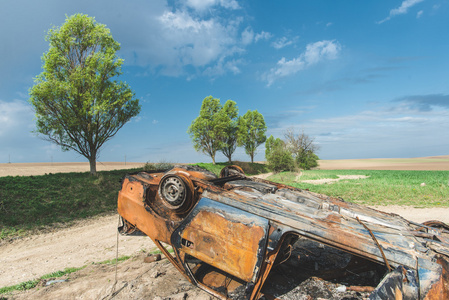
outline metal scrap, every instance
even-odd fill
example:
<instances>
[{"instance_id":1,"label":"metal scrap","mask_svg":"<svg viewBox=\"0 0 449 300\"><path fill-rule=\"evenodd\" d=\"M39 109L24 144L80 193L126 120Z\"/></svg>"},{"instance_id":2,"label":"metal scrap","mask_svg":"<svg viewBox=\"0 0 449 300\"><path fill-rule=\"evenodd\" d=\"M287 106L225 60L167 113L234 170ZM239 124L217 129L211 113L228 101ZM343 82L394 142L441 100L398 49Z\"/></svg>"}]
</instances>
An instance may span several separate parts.
<instances>
[{"instance_id":1,"label":"metal scrap","mask_svg":"<svg viewBox=\"0 0 449 300\"><path fill-rule=\"evenodd\" d=\"M396 215L385 213L338 199L261 179L247 177L238 166L230 166L223 169L219 177L199 167L187 166L178 166L168 171L162 172L129 174L124 178L118 198L118 211L125 221L121 233L131 233L137 228L150 237L169 260L191 283L222 299L258 299L263 293L262 289L273 268L278 268L298 255L293 251L296 241L306 239L336 249L351 257L340 270L326 270L317 275L323 277L342 277L364 271L367 267L383 271L383 277L370 295L370 299L445 299L449 299L449 233L447 225L437 221L421 224L410 222ZM171 246L174 251L173 255L168 252L165 246Z\"/></svg>"}]
</instances>

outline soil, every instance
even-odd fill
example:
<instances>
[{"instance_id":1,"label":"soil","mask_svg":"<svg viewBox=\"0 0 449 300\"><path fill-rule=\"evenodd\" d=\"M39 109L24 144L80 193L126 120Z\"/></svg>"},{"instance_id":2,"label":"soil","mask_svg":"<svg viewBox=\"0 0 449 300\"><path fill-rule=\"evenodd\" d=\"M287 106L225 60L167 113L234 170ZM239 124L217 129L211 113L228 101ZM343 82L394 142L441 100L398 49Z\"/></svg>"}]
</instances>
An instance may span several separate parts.
<instances>
[{"instance_id":1,"label":"soil","mask_svg":"<svg viewBox=\"0 0 449 300\"><path fill-rule=\"evenodd\" d=\"M445 156L437 156L417 158L374 159L356 159L334 160L322 160L318 161L318 169L329 170L357 169L362 170L444 170L449 170L449 155Z\"/></svg>"},{"instance_id":2,"label":"soil","mask_svg":"<svg viewBox=\"0 0 449 300\"><path fill-rule=\"evenodd\" d=\"M51 279L42 281L37 287L27 291L16 291L12 293L0 295L0 299L68 299L212 299L216 299L190 284L166 259L151 263L143 263L148 253L157 248L147 236L117 236L118 215L114 214L77 222L73 226L14 240L0 242L0 287L8 286L35 279L52 272L63 270L68 267L80 267L88 265L84 269L57 279L64 281L46 285ZM418 208L395 206L373 208L398 214L409 220L420 223L429 220L438 220L449 223L449 208ZM64 171L77 172L70 167L75 167L79 164L61 165L59 169L54 166L39 166L37 171L35 166L12 166L15 164L1 164L0 169L0 176L34 175ZM315 287L324 286L336 299L344 295L337 292L337 285L314 278L301 283L295 282L297 286L292 293L299 294L311 284ZM118 248L118 257L127 255L133 257L118 264L116 269L115 265L96 263L116 258ZM352 299L361 299L367 295L362 293ZM85 165L83 171L88 171L88 164Z\"/></svg>"},{"instance_id":3,"label":"soil","mask_svg":"<svg viewBox=\"0 0 449 300\"><path fill-rule=\"evenodd\" d=\"M363 175L336 175L339 177L335 179L323 178L325 179L311 180L304 180L300 182L313 184L315 185L326 184L331 184L341 180L352 180L369 178L369 176Z\"/></svg>"},{"instance_id":4,"label":"soil","mask_svg":"<svg viewBox=\"0 0 449 300\"><path fill-rule=\"evenodd\" d=\"M0 177L7 176L31 176L43 175L51 173L87 172L91 171L88 162L81 162L77 163L0 163ZM140 168L144 166L144 163L128 162L97 162L97 171L104 171L122 169Z\"/></svg>"}]
</instances>

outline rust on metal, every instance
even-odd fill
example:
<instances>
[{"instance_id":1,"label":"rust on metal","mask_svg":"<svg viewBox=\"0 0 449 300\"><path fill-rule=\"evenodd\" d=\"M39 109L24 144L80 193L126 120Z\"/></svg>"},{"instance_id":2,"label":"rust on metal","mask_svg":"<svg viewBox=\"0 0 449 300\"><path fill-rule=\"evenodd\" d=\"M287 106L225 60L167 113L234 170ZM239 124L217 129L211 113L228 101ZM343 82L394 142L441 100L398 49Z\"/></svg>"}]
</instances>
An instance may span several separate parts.
<instances>
[{"instance_id":1,"label":"rust on metal","mask_svg":"<svg viewBox=\"0 0 449 300\"><path fill-rule=\"evenodd\" d=\"M208 171L195 166L178 166L165 172L143 172L127 175L123 180L118 199L118 212L124 220L119 232L129 234L139 230L151 238L173 265L193 284L222 299L258 299L263 292L263 288L273 270L298 256L292 254L296 241L304 239L335 249L352 257L344 268L327 270L314 274L323 278L338 278L375 268L384 270L383 278L371 288L363 286L359 289L371 292L370 299L449 299L449 227L442 222L432 221L421 224L410 222L396 215L385 213L338 199L266 180L247 177L239 166L228 166L222 170L219 177ZM173 255L167 251L166 246L173 247Z\"/></svg>"}]
</instances>

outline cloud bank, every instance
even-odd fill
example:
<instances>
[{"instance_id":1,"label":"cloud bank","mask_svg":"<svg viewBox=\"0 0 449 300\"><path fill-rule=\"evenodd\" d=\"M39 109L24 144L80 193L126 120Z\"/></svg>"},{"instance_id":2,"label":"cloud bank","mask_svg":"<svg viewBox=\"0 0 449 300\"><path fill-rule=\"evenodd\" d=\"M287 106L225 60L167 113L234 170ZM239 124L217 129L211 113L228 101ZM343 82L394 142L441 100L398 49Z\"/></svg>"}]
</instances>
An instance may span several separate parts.
<instances>
[{"instance_id":1,"label":"cloud bank","mask_svg":"<svg viewBox=\"0 0 449 300\"><path fill-rule=\"evenodd\" d=\"M406 14L410 8L421 2L425 1L423 0L404 0L398 8L391 9L389 15L389 16L382 20L377 22L379 24L381 24L389 20L393 17L399 15ZM422 13L422 11L420 11L417 16L419 19L419 17Z\"/></svg>"},{"instance_id":2,"label":"cloud bank","mask_svg":"<svg viewBox=\"0 0 449 300\"><path fill-rule=\"evenodd\" d=\"M293 75L311 66L324 61L336 59L341 50L341 45L336 41L324 40L308 44L305 51L295 58L288 60L284 57L283 57L278 61L276 66L270 69L270 71L263 74L262 79L267 82L267 86L271 86L275 81L281 78Z\"/></svg>"}]
</instances>

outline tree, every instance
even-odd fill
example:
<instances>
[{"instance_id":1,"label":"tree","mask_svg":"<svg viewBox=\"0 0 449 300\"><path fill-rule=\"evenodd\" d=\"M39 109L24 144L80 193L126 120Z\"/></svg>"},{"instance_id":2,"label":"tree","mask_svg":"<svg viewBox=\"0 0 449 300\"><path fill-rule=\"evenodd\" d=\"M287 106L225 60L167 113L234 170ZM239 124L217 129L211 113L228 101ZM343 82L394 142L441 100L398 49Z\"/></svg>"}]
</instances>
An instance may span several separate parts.
<instances>
[{"instance_id":1,"label":"tree","mask_svg":"<svg viewBox=\"0 0 449 300\"><path fill-rule=\"evenodd\" d=\"M246 152L251 158L251 162L253 163L257 148L260 144L264 143L266 139L265 133L267 129L263 116L256 110L252 111L248 110L244 116L239 119L239 124L238 145L244 147Z\"/></svg>"},{"instance_id":2,"label":"tree","mask_svg":"<svg viewBox=\"0 0 449 300\"><path fill-rule=\"evenodd\" d=\"M90 164L90 174L96 174L96 160L99 154L99 149L110 139L133 117L140 112L139 100L134 98L134 93L127 84L115 79L121 74L121 66L124 60L117 58L116 53L120 48L119 43L115 41L105 25L97 23L94 18L81 14L77 14L67 18L62 27L50 29L46 38L50 45L49 50L43 56L43 72L35 78L35 84L30 90L30 102L35 110L37 133L43 135L44 139L61 146L63 151L74 150L88 159Z\"/></svg>"},{"instance_id":3,"label":"tree","mask_svg":"<svg viewBox=\"0 0 449 300\"><path fill-rule=\"evenodd\" d=\"M220 149L224 156L228 158L228 162L232 164L232 155L235 150L237 145L238 123L238 108L235 101L228 100L224 105L220 111L219 116L220 122L223 122L223 131L219 133L219 138L221 142Z\"/></svg>"},{"instance_id":4,"label":"tree","mask_svg":"<svg viewBox=\"0 0 449 300\"><path fill-rule=\"evenodd\" d=\"M308 151L305 156L304 155L301 159L297 159L297 161L296 162L299 167L300 168L306 170L310 170L310 169L318 166L318 162L319 158L316 154L310 151Z\"/></svg>"},{"instance_id":5,"label":"tree","mask_svg":"<svg viewBox=\"0 0 449 300\"><path fill-rule=\"evenodd\" d=\"M199 115L198 117L194 119L188 129L187 133L191 136L195 150L200 151L208 155L212 158L213 164L215 164L215 153L221 149L221 142L220 138L222 131L224 131L223 115L220 115L222 107L221 108L220 100L212 97L213 96L208 96L203 100Z\"/></svg>"},{"instance_id":6,"label":"tree","mask_svg":"<svg viewBox=\"0 0 449 300\"><path fill-rule=\"evenodd\" d=\"M284 170L291 171L295 169L295 163L291 153L288 150L284 141L279 138L274 139L271 135L265 142L266 151L265 149L265 157L267 161L268 165L274 172L278 172Z\"/></svg>"},{"instance_id":7,"label":"tree","mask_svg":"<svg viewBox=\"0 0 449 300\"><path fill-rule=\"evenodd\" d=\"M300 168L308 170L318 165L317 161L319 158L315 153L319 150L319 146L315 144L314 139L310 137L302 131L297 133L291 128L287 129L284 135L287 148L292 154L295 159L296 163Z\"/></svg>"}]
</instances>

